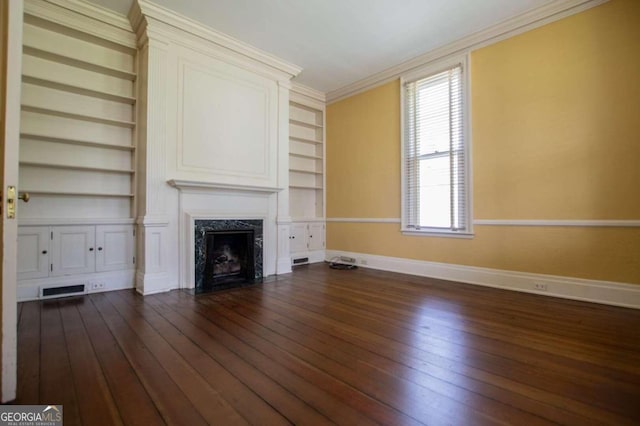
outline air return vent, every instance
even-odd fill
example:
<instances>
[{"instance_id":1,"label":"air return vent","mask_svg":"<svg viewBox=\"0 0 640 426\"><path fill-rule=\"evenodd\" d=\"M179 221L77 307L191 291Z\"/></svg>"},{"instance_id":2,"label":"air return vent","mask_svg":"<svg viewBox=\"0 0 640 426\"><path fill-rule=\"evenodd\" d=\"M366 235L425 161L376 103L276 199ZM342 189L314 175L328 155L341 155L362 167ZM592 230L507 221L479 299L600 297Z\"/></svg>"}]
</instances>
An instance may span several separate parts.
<instances>
[{"instance_id":1,"label":"air return vent","mask_svg":"<svg viewBox=\"0 0 640 426\"><path fill-rule=\"evenodd\" d=\"M79 284L77 285L60 286L52 287L42 287L40 297L43 298L61 297L68 296L77 295L81 295L85 293L85 284Z\"/></svg>"},{"instance_id":2,"label":"air return vent","mask_svg":"<svg viewBox=\"0 0 640 426\"><path fill-rule=\"evenodd\" d=\"M309 263L309 258L307 257L303 257L301 258L295 258L292 260L292 264L295 265L305 264Z\"/></svg>"}]
</instances>

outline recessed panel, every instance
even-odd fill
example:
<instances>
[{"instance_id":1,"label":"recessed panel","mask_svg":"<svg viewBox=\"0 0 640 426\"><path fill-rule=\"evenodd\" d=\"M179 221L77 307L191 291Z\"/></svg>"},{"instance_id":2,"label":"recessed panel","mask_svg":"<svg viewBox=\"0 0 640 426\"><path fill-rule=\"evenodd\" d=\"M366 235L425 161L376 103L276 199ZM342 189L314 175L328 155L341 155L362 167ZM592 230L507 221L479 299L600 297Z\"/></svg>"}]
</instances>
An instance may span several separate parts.
<instances>
[{"instance_id":1,"label":"recessed panel","mask_svg":"<svg viewBox=\"0 0 640 426\"><path fill-rule=\"evenodd\" d=\"M257 84L232 78L225 74L202 70L185 64L183 75L183 91L181 95L182 108L182 136L181 145L182 161L181 168L193 171L208 172L215 174L232 174L243 176L268 178L269 144L269 121L276 118L270 117L268 89Z\"/></svg>"}]
</instances>

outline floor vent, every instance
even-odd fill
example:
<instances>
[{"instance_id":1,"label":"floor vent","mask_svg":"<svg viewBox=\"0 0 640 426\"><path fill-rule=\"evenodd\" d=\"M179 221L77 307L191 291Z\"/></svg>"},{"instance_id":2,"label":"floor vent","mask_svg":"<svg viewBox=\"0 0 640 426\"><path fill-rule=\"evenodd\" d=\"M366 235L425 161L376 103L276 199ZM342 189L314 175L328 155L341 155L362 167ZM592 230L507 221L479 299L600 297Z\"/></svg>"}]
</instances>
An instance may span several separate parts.
<instances>
[{"instance_id":1,"label":"floor vent","mask_svg":"<svg viewBox=\"0 0 640 426\"><path fill-rule=\"evenodd\" d=\"M81 295L85 293L85 284L80 284L78 285L74 285L53 287L43 288L41 290L41 298L55 297L59 297L77 295Z\"/></svg>"},{"instance_id":2,"label":"floor vent","mask_svg":"<svg viewBox=\"0 0 640 426\"><path fill-rule=\"evenodd\" d=\"M309 263L309 259L308 257L304 257L302 258L295 258L292 260L292 264L295 265L305 264Z\"/></svg>"}]
</instances>

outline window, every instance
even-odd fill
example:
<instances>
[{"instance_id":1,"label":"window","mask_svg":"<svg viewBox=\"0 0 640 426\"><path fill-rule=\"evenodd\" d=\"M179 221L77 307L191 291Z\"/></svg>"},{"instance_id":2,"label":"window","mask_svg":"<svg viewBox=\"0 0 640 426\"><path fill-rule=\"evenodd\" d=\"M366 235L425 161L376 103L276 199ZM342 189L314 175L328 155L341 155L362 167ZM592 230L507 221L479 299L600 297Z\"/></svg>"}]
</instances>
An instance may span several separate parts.
<instances>
[{"instance_id":1,"label":"window","mask_svg":"<svg viewBox=\"0 0 640 426\"><path fill-rule=\"evenodd\" d=\"M427 70L422 70L402 79L403 117L403 151L402 156L403 202L402 227L404 232L438 233L466 235L470 234L468 177L468 157L466 79L465 58Z\"/></svg>"}]
</instances>

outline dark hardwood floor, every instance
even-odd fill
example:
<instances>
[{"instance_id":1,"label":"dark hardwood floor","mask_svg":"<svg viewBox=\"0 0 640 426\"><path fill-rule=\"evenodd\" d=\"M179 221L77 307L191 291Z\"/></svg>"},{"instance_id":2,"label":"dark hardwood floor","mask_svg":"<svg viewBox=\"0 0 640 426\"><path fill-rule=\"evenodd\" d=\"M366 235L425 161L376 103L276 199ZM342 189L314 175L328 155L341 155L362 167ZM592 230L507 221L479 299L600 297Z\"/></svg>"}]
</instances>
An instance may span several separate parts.
<instances>
[{"instance_id":1,"label":"dark hardwood floor","mask_svg":"<svg viewBox=\"0 0 640 426\"><path fill-rule=\"evenodd\" d=\"M147 425L250 424L390 424L468 425L495 424L532 425L540 424L607 425L640 424L640 311L545 297L370 270L336 271L318 263L261 285L200 296L181 291L143 297L131 291L110 292L78 298L20 304L18 332L18 404L64 404L64 425L133 424Z\"/></svg>"}]
</instances>

